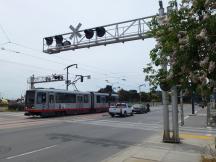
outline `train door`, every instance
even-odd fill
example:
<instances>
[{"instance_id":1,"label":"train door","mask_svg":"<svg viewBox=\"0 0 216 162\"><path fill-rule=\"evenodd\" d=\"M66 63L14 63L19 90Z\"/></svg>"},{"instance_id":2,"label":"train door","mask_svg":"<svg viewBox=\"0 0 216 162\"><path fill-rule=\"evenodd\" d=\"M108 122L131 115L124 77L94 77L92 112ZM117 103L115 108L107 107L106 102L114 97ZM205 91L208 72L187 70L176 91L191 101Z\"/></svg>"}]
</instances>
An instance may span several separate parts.
<instances>
[{"instance_id":1,"label":"train door","mask_svg":"<svg viewBox=\"0 0 216 162\"><path fill-rule=\"evenodd\" d=\"M55 94L53 93L49 93L48 96L48 108L51 109L55 109Z\"/></svg>"},{"instance_id":2,"label":"train door","mask_svg":"<svg viewBox=\"0 0 216 162\"><path fill-rule=\"evenodd\" d=\"M91 101L91 112L95 112L95 102L94 97L95 99L94 94L93 92L90 93Z\"/></svg>"},{"instance_id":3,"label":"train door","mask_svg":"<svg viewBox=\"0 0 216 162\"><path fill-rule=\"evenodd\" d=\"M81 113L82 112L86 109L83 109L83 96L81 95L77 95L77 107Z\"/></svg>"}]
</instances>

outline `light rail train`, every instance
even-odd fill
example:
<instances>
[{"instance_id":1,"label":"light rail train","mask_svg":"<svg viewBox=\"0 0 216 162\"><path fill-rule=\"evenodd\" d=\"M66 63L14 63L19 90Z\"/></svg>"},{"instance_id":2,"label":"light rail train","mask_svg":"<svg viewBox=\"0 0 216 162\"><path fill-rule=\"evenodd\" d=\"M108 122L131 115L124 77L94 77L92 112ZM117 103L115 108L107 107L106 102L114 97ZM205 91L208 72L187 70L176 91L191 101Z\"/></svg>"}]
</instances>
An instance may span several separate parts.
<instances>
[{"instance_id":1,"label":"light rail train","mask_svg":"<svg viewBox=\"0 0 216 162\"><path fill-rule=\"evenodd\" d=\"M37 116L46 117L51 116L66 115L75 114L90 113L103 112L107 112L110 104L114 104L118 102L118 95L116 94L109 95L108 93L86 92L68 91L64 90L50 89L33 89L31 90L27 90L26 92L25 103L25 115L28 116Z\"/></svg>"}]
</instances>

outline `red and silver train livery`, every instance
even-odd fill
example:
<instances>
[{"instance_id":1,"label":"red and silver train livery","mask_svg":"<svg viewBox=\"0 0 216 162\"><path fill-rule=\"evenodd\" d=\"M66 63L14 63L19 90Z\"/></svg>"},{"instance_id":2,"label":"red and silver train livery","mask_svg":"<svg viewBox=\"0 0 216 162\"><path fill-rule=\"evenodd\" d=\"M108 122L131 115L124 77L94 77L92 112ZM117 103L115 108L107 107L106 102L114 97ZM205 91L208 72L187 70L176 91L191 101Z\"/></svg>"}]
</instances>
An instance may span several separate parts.
<instances>
[{"instance_id":1,"label":"red and silver train livery","mask_svg":"<svg viewBox=\"0 0 216 162\"><path fill-rule=\"evenodd\" d=\"M118 95L113 93L110 97L108 93L85 92L68 91L64 90L50 89L34 89L32 90L27 90L26 92L25 105L25 115L30 116L40 116L45 117L59 115L80 114L84 113L99 112L104 112L108 111L109 105L118 102Z\"/></svg>"}]
</instances>

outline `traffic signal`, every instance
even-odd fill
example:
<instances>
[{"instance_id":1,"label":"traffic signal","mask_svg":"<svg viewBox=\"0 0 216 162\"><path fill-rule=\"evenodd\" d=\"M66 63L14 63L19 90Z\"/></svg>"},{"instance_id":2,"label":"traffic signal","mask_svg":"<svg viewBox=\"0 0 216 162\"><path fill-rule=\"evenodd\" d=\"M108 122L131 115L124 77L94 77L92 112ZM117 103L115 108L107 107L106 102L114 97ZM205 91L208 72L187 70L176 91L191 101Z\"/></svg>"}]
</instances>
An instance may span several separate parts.
<instances>
[{"instance_id":1,"label":"traffic signal","mask_svg":"<svg viewBox=\"0 0 216 162\"><path fill-rule=\"evenodd\" d=\"M46 37L45 39L46 43L48 46L52 45L53 41L53 38L51 37Z\"/></svg>"},{"instance_id":2,"label":"traffic signal","mask_svg":"<svg viewBox=\"0 0 216 162\"><path fill-rule=\"evenodd\" d=\"M87 39L91 39L94 35L94 33L93 29L86 29L85 31L84 29L85 36Z\"/></svg>"},{"instance_id":3,"label":"traffic signal","mask_svg":"<svg viewBox=\"0 0 216 162\"><path fill-rule=\"evenodd\" d=\"M104 27L97 27L96 29L96 33L98 37L103 37L105 35L106 31Z\"/></svg>"},{"instance_id":4,"label":"traffic signal","mask_svg":"<svg viewBox=\"0 0 216 162\"><path fill-rule=\"evenodd\" d=\"M57 47L58 46L62 46L63 44L63 36L62 35L59 35L55 36L55 38Z\"/></svg>"}]
</instances>

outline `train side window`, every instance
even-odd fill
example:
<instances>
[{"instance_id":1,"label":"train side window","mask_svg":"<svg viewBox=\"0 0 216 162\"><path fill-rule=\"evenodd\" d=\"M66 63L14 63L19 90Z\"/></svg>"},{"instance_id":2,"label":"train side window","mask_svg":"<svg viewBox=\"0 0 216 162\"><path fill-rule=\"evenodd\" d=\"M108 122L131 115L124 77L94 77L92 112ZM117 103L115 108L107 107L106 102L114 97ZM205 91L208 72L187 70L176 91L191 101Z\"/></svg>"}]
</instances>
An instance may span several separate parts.
<instances>
[{"instance_id":1,"label":"train side window","mask_svg":"<svg viewBox=\"0 0 216 162\"><path fill-rule=\"evenodd\" d=\"M101 103L106 103L106 97L105 96L101 96Z\"/></svg>"},{"instance_id":2,"label":"train side window","mask_svg":"<svg viewBox=\"0 0 216 162\"><path fill-rule=\"evenodd\" d=\"M38 104L42 104L46 103L46 93L42 92L38 92L37 95L37 102Z\"/></svg>"},{"instance_id":3,"label":"train side window","mask_svg":"<svg viewBox=\"0 0 216 162\"><path fill-rule=\"evenodd\" d=\"M83 101L83 96L77 96L77 101L78 103L82 103Z\"/></svg>"},{"instance_id":4,"label":"train side window","mask_svg":"<svg viewBox=\"0 0 216 162\"><path fill-rule=\"evenodd\" d=\"M63 93L57 93L56 96L56 103L76 103L76 95L75 94Z\"/></svg>"},{"instance_id":5,"label":"train side window","mask_svg":"<svg viewBox=\"0 0 216 162\"><path fill-rule=\"evenodd\" d=\"M88 95L84 95L84 103L88 103L89 101L89 96Z\"/></svg>"},{"instance_id":6,"label":"train side window","mask_svg":"<svg viewBox=\"0 0 216 162\"><path fill-rule=\"evenodd\" d=\"M49 95L49 103L54 103L54 95Z\"/></svg>"},{"instance_id":7,"label":"train side window","mask_svg":"<svg viewBox=\"0 0 216 162\"><path fill-rule=\"evenodd\" d=\"M98 95L96 99L97 103L101 103L101 100L100 96L99 97Z\"/></svg>"}]
</instances>

